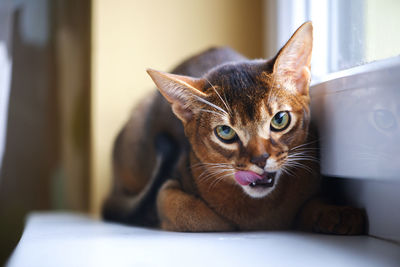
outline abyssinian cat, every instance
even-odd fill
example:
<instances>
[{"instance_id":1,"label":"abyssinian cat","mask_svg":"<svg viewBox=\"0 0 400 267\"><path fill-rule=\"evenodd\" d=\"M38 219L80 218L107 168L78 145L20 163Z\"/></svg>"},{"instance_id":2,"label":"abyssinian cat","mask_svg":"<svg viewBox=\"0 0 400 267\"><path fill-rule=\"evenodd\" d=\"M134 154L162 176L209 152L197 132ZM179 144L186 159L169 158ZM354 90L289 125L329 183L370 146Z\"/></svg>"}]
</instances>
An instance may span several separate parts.
<instances>
[{"instance_id":1,"label":"abyssinian cat","mask_svg":"<svg viewBox=\"0 0 400 267\"><path fill-rule=\"evenodd\" d=\"M103 207L104 219L133 224L160 227L167 230L180 231L213 231L299 229L326 233L349 234L361 234L364 228L364 214L358 209L327 204L317 197L320 185L315 136L310 132L309 88L312 45L312 23L308 22L301 26L272 60L249 60L228 48L217 48L208 50L183 62L171 74L149 69L148 72L161 93L155 93L140 103L116 139L113 155L114 186Z\"/></svg>"}]
</instances>

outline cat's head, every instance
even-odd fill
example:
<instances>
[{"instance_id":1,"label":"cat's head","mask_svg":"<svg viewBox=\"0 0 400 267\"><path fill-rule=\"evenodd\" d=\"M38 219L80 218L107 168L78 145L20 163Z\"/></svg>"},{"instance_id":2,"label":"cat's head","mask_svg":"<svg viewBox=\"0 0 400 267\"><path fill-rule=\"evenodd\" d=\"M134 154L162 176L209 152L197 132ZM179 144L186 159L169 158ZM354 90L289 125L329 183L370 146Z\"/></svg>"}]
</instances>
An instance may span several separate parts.
<instances>
[{"instance_id":1,"label":"cat's head","mask_svg":"<svg viewBox=\"0 0 400 267\"><path fill-rule=\"evenodd\" d=\"M256 60L230 63L215 67L202 77L198 78L176 75L150 70L148 72L164 97L171 103L174 114L182 121L193 150L205 172L200 179L227 181L241 186L246 193L252 197L263 197L272 190L280 175L295 165L295 157L290 157L291 150L303 144L307 136L309 121L309 99L310 65L312 46L312 24L309 22L302 25L273 60Z\"/></svg>"}]
</instances>

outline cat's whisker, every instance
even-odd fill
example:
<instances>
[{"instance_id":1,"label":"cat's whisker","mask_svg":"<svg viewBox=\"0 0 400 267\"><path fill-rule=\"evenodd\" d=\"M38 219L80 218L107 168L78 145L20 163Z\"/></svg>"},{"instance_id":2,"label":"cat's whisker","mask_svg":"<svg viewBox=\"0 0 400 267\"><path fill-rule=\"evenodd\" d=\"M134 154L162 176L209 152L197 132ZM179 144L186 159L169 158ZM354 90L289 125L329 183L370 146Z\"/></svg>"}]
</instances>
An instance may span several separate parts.
<instances>
[{"instance_id":1,"label":"cat's whisker","mask_svg":"<svg viewBox=\"0 0 400 267\"><path fill-rule=\"evenodd\" d=\"M215 173L210 171L211 170L209 170L204 172L198 177L199 179L199 181L206 181L211 177L215 175Z\"/></svg>"},{"instance_id":2,"label":"cat's whisker","mask_svg":"<svg viewBox=\"0 0 400 267\"><path fill-rule=\"evenodd\" d=\"M209 168L204 171L199 177L199 180L204 181L202 182L209 180L210 177L213 177L225 172L228 170L232 170L229 168L230 169L218 167L215 166L214 168Z\"/></svg>"},{"instance_id":3,"label":"cat's whisker","mask_svg":"<svg viewBox=\"0 0 400 267\"><path fill-rule=\"evenodd\" d=\"M204 167L210 168L215 167L230 167L233 165L226 163L196 163L198 164L194 164L189 167L191 168L195 168L193 169L197 168Z\"/></svg>"},{"instance_id":4,"label":"cat's whisker","mask_svg":"<svg viewBox=\"0 0 400 267\"><path fill-rule=\"evenodd\" d=\"M206 167L204 171L200 174L199 179L201 180L205 179L206 181L208 177L209 176L214 174L212 173L222 169L229 169L229 167L227 166L208 166L210 167ZM194 168L198 168L202 166L196 166L198 167L194 167Z\"/></svg>"},{"instance_id":5,"label":"cat's whisker","mask_svg":"<svg viewBox=\"0 0 400 267\"><path fill-rule=\"evenodd\" d=\"M294 158L305 157L315 159L317 160L318 158L315 156L311 154L305 153L294 153L292 154L288 154L287 157Z\"/></svg>"},{"instance_id":6,"label":"cat's whisker","mask_svg":"<svg viewBox=\"0 0 400 267\"><path fill-rule=\"evenodd\" d=\"M319 148L298 148L300 149L292 150L288 151L289 154L306 153L304 154L308 153L307 154L317 155L318 149Z\"/></svg>"},{"instance_id":7,"label":"cat's whisker","mask_svg":"<svg viewBox=\"0 0 400 267\"><path fill-rule=\"evenodd\" d=\"M229 114L233 117L233 113L231 107L228 105L227 104ZM228 102L226 96L225 92L222 93L224 93L224 97L226 104Z\"/></svg>"},{"instance_id":8,"label":"cat's whisker","mask_svg":"<svg viewBox=\"0 0 400 267\"><path fill-rule=\"evenodd\" d=\"M290 155L290 154L286 157L289 159L306 160L314 160L318 161L320 160L316 157L312 155L306 154L301 153L300 155L300 153L298 154Z\"/></svg>"},{"instance_id":9,"label":"cat's whisker","mask_svg":"<svg viewBox=\"0 0 400 267\"><path fill-rule=\"evenodd\" d=\"M231 166L231 164L223 163L198 163L190 167L196 168L201 167L205 167L205 170L198 176L199 180L199 182L203 183L207 182L211 179L216 179L210 183L209 188L210 190L218 180L222 179L220 175L226 173L222 177L233 175L235 171Z\"/></svg>"},{"instance_id":10,"label":"cat's whisker","mask_svg":"<svg viewBox=\"0 0 400 267\"><path fill-rule=\"evenodd\" d=\"M192 94L197 100L214 108L220 111L224 114L229 117L229 114L225 110L218 106L200 97L196 95Z\"/></svg>"},{"instance_id":11,"label":"cat's whisker","mask_svg":"<svg viewBox=\"0 0 400 267\"><path fill-rule=\"evenodd\" d=\"M209 188L210 192L214 187L215 189L215 186L227 177L232 176L234 173L234 171L231 171L229 172L224 175L216 177L216 179L210 184ZM230 170L226 170L224 171L228 171Z\"/></svg>"},{"instance_id":12,"label":"cat's whisker","mask_svg":"<svg viewBox=\"0 0 400 267\"><path fill-rule=\"evenodd\" d=\"M290 169L286 166L284 164L281 168L281 172L282 171L286 174L290 175L291 176L295 176L295 174L289 170Z\"/></svg>"},{"instance_id":13,"label":"cat's whisker","mask_svg":"<svg viewBox=\"0 0 400 267\"><path fill-rule=\"evenodd\" d=\"M311 173L313 173L313 169L308 166L297 161L289 161L289 160L285 162L285 165L289 167L294 167L303 169Z\"/></svg>"},{"instance_id":14,"label":"cat's whisker","mask_svg":"<svg viewBox=\"0 0 400 267\"><path fill-rule=\"evenodd\" d=\"M219 177L221 176L216 176L214 180L209 184L208 190L211 191L216 185L217 184L218 184L220 180L223 180Z\"/></svg>"},{"instance_id":15,"label":"cat's whisker","mask_svg":"<svg viewBox=\"0 0 400 267\"><path fill-rule=\"evenodd\" d=\"M298 162L301 161L307 161L317 163L319 164L320 163L319 160L310 158L294 158L292 159L288 159L288 161Z\"/></svg>"},{"instance_id":16,"label":"cat's whisker","mask_svg":"<svg viewBox=\"0 0 400 267\"><path fill-rule=\"evenodd\" d=\"M288 155L287 158L289 160L295 161L293 160L300 161L310 161L318 163L320 162L319 159L310 155Z\"/></svg>"},{"instance_id":17,"label":"cat's whisker","mask_svg":"<svg viewBox=\"0 0 400 267\"><path fill-rule=\"evenodd\" d=\"M210 113L223 117L225 117L225 114L223 114L219 112L214 111L205 109L200 109L202 108L196 110Z\"/></svg>"},{"instance_id":18,"label":"cat's whisker","mask_svg":"<svg viewBox=\"0 0 400 267\"><path fill-rule=\"evenodd\" d=\"M305 151L298 151L287 154L290 155L311 155L313 154L309 154L313 151L307 150L303 150Z\"/></svg>"},{"instance_id":19,"label":"cat's whisker","mask_svg":"<svg viewBox=\"0 0 400 267\"><path fill-rule=\"evenodd\" d=\"M282 172L290 176L294 176L294 174L293 173L288 171L286 168L282 168L282 170L281 168Z\"/></svg>"},{"instance_id":20,"label":"cat's whisker","mask_svg":"<svg viewBox=\"0 0 400 267\"><path fill-rule=\"evenodd\" d=\"M314 141L307 142L297 146L290 149L289 151L293 151L298 149L309 145L315 143L319 141L320 140L312 140ZM316 149L318 148L313 148Z\"/></svg>"},{"instance_id":21,"label":"cat's whisker","mask_svg":"<svg viewBox=\"0 0 400 267\"><path fill-rule=\"evenodd\" d=\"M318 160L318 157L308 151L303 151L305 152L291 153L286 156L292 158L299 157L305 157L312 158Z\"/></svg>"},{"instance_id":22,"label":"cat's whisker","mask_svg":"<svg viewBox=\"0 0 400 267\"><path fill-rule=\"evenodd\" d=\"M319 148L309 147L311 148L305 147L303 148L299 148L295 150L292 150L288 151L292 153L293 151L294 153L301 152L315 152L319 150Z\"/></svg>"},{"instance_id":23,"label":"cat's whisker","mask_svg":"<svg viewBox=\"0 0 400 267\"><path fill-rule=\"evenodd\" d=\"M210 187L215 181L216 178L217 180L219 176L224 173L230 170L223 169L223 170L209 172L207 175L208 176L203 177L200 182L204 183L209 181L212 180L210 183Z\"/></svg>"},{"instance_id":24,"label":"cat's whisker","mask_svg":"<svg viewBox=\"0 0 400 267\"><path fill-rule=\"evenodd\" d=\"M288 154L287 156L292 158L297 157L308 157L316 159L318 158L312 154L305 152L300 152L302 153L298 152L300 153L296 153Z\"/></svg>"},{"instance_id":25,"label":"cat's whisker","mask_svg":"<svg viewBox=\"0 0 400 267\"><path fill-rule=\"evenodd\" d=\"M211 86L215 92L226 108L227 109L227 113L232 116L231 110L227 104L226 101L223 100L221 96L216 89L207 78L205 78L206 80Z\"/></svg>"},{"instance_id":26,"label":"cat's whisker","mask_svg":"<svg viewBox=\"0 0 400 267\"><path fill-rule=\"evenodd\" d=\"M318 158L316 153L314 152L316 151L310 150L300 150L302 151L291 152L290 151L287 155L291 157L299 156L303 156L312 157L316 159Z\"/></svg>"},{"instance_id":27,"label":"cat's whisker","mask_svg":"<svg viewBox=\"0 0 400 267\"><path fill-rule=\"evenodd\" d=\"M205 172L203 173L202 174L202 175L198 177L199 179L199 183L204 183L208 181L214 177L214 174L213 173Z\"/></svg>"}]
</instances>

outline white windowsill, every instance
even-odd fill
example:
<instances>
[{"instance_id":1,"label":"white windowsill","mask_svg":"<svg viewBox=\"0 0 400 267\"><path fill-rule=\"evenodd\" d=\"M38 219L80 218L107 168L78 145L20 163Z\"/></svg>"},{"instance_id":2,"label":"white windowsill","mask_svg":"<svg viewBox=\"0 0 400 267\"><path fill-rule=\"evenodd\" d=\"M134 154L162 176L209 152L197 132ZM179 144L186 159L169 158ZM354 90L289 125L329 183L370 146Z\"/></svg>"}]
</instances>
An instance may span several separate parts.
<instances>
[{"instance_id":1,"label":"white windowsill","mask_svg":"<svg viewBox=\"0 0 400 267\"><path fill-rule=\"evenodd\" d=\"M293 232L254 232L232 233L180 233L161 231L101 222L82 215L63 213L40 213L31 215L28 219L24 233L8 264L9 267L30 266L38 266L42 267L51 266L160 266L315 266L397 266L400 261L400 246L389 242L366 236L345 237Z\"/></svg>"}]
</instances>

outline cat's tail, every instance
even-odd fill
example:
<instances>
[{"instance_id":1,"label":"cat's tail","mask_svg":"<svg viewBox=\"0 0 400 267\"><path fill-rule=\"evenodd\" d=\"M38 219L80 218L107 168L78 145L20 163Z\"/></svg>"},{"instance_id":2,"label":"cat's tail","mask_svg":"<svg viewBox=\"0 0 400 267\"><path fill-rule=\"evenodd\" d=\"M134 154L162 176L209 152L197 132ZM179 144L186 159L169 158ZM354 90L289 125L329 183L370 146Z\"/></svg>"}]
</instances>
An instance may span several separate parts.
<instances>
[{"instance_id":1,"label":"cat's tail","mask_svg":"<svg viewBox=\"0 0 400 267\"><path fill-rule=\"evenodd\" d=\"M166 134L160 134L155 139L155 147L157 155L155 168L152 176L144 189L138 195L117 194L113 194L108 197L103 205L102 215L105 220L130 224L152 226L156 226L158 221L155 204L158 191L166 179L169 179L176 166L180 153L180 148L176 141L173 138Z\"/></svg>"}]
</instances>

